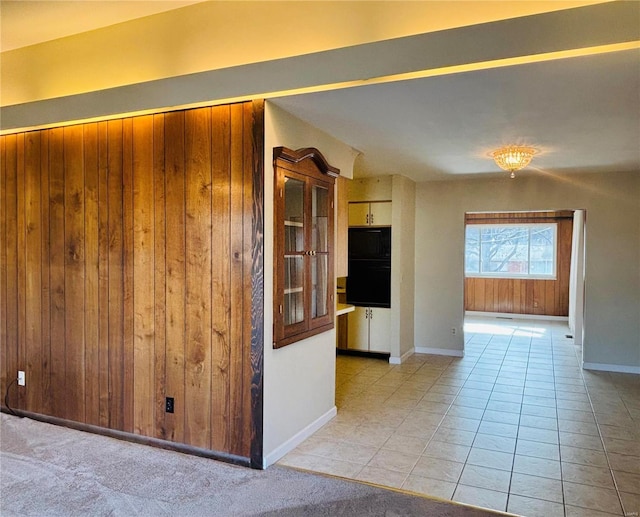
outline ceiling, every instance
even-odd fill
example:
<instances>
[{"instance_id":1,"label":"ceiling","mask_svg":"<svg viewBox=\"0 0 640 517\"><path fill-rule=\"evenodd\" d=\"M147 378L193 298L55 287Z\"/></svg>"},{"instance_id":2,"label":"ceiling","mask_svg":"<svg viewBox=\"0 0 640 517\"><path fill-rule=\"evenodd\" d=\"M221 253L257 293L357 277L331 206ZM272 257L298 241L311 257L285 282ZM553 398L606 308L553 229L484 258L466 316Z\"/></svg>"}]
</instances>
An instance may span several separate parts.
<instances>
[{"instance_id":1,"label":"ceiling","mask_svg":"<svg viewBox=\"0 0 640 517\"><path fill-rule=\"evenodd\" d=\"M73 0L0 0L1 20L1 50L6 51L55 39L147 16L201 2L202 0L88 0L83 1Z\"/></svg>"},{"instance_id":2,"label":"ceiling","mask_svg":"<svg viewBox=\"0 0 640 517\"><path fill-rule=\"evenodd\" d=\"M583 172L640 171L640 50L620 52L507 67L287 97L273 100L279 106L363 152L357 167L360 176L400 173L418 181L501 173L488 154L499 146L513 143L530 145L539 150L529 169L553 172Z\"/></svg>"},{"instance_id":3,"label":"ceiling","mask_svg":"<svg viewBox=\"0 0 640 517\"><path fill-rule=\"evenodd\" d=\"M276 98L271 100L282 108L339 139L362 152L356 163L356 177L401 174L418 181L503 175L487 154L502 144L519 143L535 147L538 151L527 174L538 172L597 172L626 171L640 173L640 50L636 49L509 66ZM17 2L2 0L3 34L3 50L22 46L196 3L192 1L60 2Z\"/></svg>"}]
</instances>

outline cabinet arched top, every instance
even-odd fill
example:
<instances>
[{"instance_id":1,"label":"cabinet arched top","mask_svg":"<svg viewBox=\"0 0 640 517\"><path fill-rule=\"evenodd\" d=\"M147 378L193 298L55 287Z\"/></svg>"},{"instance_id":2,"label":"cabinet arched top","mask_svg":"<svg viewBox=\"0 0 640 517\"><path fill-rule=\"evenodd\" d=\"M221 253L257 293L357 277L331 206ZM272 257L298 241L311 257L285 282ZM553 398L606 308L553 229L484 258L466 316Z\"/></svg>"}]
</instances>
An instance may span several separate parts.
<instances>
[{"instance_id":1,"label":"cabinet arched top","mask_svg":"<svg viewBox=\"0 0 640 517\"><path fill-rule=\"evenodd\" d=\"M302 164L307 160L311 160L322 174L332 177L338 177L340 173L339 169L330 165L322 154L318 149L311 147L292 150L285 147L275 147L273 153L274 162L279 159L292 164Z\"/></svg>"}]
</instances>

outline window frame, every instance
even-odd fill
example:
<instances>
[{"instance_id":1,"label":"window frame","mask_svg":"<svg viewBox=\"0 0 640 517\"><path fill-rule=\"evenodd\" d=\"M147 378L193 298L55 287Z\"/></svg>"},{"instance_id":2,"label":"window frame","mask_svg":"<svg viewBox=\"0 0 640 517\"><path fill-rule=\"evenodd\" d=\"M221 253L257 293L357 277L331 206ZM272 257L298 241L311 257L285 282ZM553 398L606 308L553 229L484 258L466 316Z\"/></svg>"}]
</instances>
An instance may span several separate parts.
<instances>
[{"instance_id":1,"label":"window frame","mask_svg":"<svg viewBox=\"0 0 640 517\"><path fill-rule=\"evenodd\" d=\"M511 223L465 223L464 254L464 272L465 278L482 278L532 280L557 280L558 258L558 222L552 222L518 223L515 222ZM478 247L479 247L478 272L467 272L467 227L478 228L480 232L479 237L483 228L525 227L529 229L528 233L527 254L527 262L528 268L530 271L531 259L531 228L540 227L553 227L553 272L550 274L539 274L508 272L502 273L498 272L482 273L482 240L480 237Z\"/></svg>"}]
</instances>

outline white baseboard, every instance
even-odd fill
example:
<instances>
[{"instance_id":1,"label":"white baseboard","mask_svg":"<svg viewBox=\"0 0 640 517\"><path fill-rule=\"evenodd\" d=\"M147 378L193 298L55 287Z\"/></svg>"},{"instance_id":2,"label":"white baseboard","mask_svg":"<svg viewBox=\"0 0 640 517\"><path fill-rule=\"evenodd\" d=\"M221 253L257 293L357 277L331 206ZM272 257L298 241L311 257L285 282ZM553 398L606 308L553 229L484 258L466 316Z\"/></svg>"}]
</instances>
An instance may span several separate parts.
<instances>
[{"instance_id":1,"label":"white baseboard","mask_svg":"<svg viewBox=\"0 0 640 517\"><path fill-rule=\"evenodd\" d=\"M487 317L516 319L533 320L562 321L568 321L568 317L562 316L555 316L539 315L527 314L505 313L490 312L474 311L465 311L465 316L472 316Z\"/></svg>"},{"instance_id":2,"label":"white baseboard","mask_svg":"<svg viewBox=\"0 0 640 517\"><path fill-rule=\"evenodd\" d=\"M424 347L415 347L415 353L424 354L440 355L458 357L464 357L464 351L462 350L447 349Z\"/></svg>"},{"instance_id":3,"label":"white baseboard","mask_svg":"<svg viewBox=\"0 0 640 517\"><path fill-rule=\"evenodd\" d=\"M597 363L583 362L582 367L587 370L591 370L611 372L621 373L640 374L640 366L634 366L620 365Z\"/></svg>"},{"instance_id":4,"label":"white baseboard","mask_svg":"<svg viewBox=\"0 0 640 517\"><path fill-rule=\"evenodd\" d=\"M337 415L337 407L335 406L297 433L270 453L263 457L263 468L266 468L276 462L321 428L324 425Z\"/></svg>"},{"instance_id":5,"label":"white baseboard","mask_svg":"<svg viewBox=\"0 0 640 517\"><path fill-rule=\"evenodd\" d=\"M401 364L409 357L415 353L415 348L411 348L411 349L404 353L402 356L398 357L390 356L389 359L389 363L392 364L397 365Z\"/></svg>"}]
</instances>

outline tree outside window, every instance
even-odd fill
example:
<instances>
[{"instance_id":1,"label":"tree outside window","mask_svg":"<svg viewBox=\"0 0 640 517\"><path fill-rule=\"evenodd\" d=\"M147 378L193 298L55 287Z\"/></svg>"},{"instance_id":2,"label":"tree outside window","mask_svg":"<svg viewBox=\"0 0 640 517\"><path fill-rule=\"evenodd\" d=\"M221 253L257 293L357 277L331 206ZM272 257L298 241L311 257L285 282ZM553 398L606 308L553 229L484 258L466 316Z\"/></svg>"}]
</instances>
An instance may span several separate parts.
<instances>
[{"instance_id":1,"label":"tree outside window","mask_svg":"<svg viewBox=\"0 0 640 517\"><path fill-rule=\"evenodd\" d=\"M544 224L482 224L466 226L465 253L465 270L466 276L479 276L513 278L531 277L536 278L555 278L556 264L557 225L553 223Z\"/></svg>"}]
</instances>

